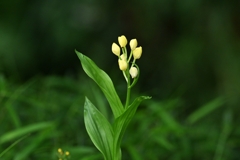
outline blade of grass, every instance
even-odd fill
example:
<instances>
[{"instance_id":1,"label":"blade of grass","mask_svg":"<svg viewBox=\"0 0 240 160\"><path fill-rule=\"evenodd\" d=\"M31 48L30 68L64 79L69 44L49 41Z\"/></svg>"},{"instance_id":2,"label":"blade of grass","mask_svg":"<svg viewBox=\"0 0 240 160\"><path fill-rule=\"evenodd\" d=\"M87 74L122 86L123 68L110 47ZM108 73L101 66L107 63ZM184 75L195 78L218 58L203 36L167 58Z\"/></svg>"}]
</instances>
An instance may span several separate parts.
<instances>
[{"instance_id":1,"label":"blade of grass","mask_svg":"<svg viewBox=\"0 0 240 160\"><path fill-rule=\"evenodd\" d=\"M232 117L232 113L229 109L228 111L224 112L223 119L223 125L222 132L220 134L218 142L215 153L214 160L221 160L222 158L222 157L224 150L225 144L227 140L227 139L229 136L231 131Z\"/></svg>"},{"instance_id":2,"label":"blade of grass","mask_svg":"<svg viewBox=\"0 0 240 160\"><path fill-rule=\"evenodd\" d=\"M157 143L164 148L170 151L172 151L176 148L175 147L172 143L168 141L166 137L162 136L155 136L154 139L156 142Z\"/></svg>"},{"instance_id":3,"label":"blade of grass","mask_svg":"<svg viewBox=\"0 0 240 160\"><path fill-rule=\"evenodd\" d=\"M14 100L15 102L21 94L28 89L31 85L35 83L37 79L31 79L30 81L23 85L19 87L12 93L9 94L11 95L7 101L6 100L5 106L8 111L8 112L11 117L11 119L16 128L20 128L21 126L21 121L16 111L13 107Z\"/></svg>"},{"instance_id":4,"label":"blade of grass","mask_svg":"<svg viewBox=\"0 0 240 160\"><path fill-rule=\"evenodd\" d=\"M173 116L164 109L161 105L162 104L156 103L152 103L149 107L154 111L156 112L159 117L169 128L170 129L174 131L176 135L177 134L181 134L180 135L184 132L183 128L180 123L176 120L175 120Z\"/></svg>"},{"instance_id":5,"label":"blade of grass","mask_svg":"<svg viewBox=\"0 0 240 160\"><path fill-rule=\"evenodd\" d=\"M16 145L21 141L30 135L29 133L28 135L26 135L22 137L13 143L1 153L0 154L0 158L8 151Z\"/></svg>"},{"instance_id":6,"label":"blade of grass","mask_svg":"<svg viewBox=\"0 0 240 160\"><path fill-rule=\"evenodd\" d=\"M130 144L129 143L126 147L130 155L132 160L142 160L143 159L141 155L142 154L139 154L136 148Z\"/></svg>"},{"instance_id":7,"label":"blade of grass","mask_svg":"<svg viewBox=\"0 0 240 160\"><path fill-rule=\"evenodd\" d=\"M189 124L193 124L205 116L209 114L213 111L220 107L224 104L224 100L221 98L217 98L213 100L200 108L188 116L186 120Z\"/></svg>"},{"instance_id":8,"label":"blade of grass","mask_svg":"<svg viewBox=\"0 0 240 160\"><path fill-rule=\"evenodd\" d=\"M52 127L54 123L50 122L43 122L41 123L40 123L29 125L25 127L20 128L12 131L5 134L0 137L0 144L10 141L20 136L36 131L44 129L50 127Z\"/></svg>"},{"instance_id":9,"label":"blade of grass","mask_svg":"<svg viewBox=\"0 0 240 160\"><path fill-rule=\"evenodd\" d=\"M50 130L45 130L41 132L37 135L34 135L30 141L35 143L31 143L25 147L20 151L19 151L17 155L15 155L14 160L23 160L27 159L27 158L31 152L32 153L47 137L50 137L52 133L52 132L51 128Z\"/></svg>"}]
</instances>

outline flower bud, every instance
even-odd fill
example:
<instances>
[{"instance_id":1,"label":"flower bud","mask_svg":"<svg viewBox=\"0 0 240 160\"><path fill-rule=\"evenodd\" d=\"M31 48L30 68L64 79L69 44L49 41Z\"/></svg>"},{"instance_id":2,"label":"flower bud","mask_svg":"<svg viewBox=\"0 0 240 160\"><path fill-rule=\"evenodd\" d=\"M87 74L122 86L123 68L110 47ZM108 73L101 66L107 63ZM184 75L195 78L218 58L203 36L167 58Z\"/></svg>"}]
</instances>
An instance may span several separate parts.
<instances>
[{"instance_id":1,"label":"flower bud","mask_svg":"<svg viewBox=\"0 0 240 160\"><path fill-rule=\"evenodd\" d=\"M120 59L119 57L118 62L120 70L125 71L127 69L128 65L127 60L126 60L124 55L119 56L122 58Z\"/></svg>"},{"instance_id":2,"label":"flower bud","mask_svg":"<svg viewBox=\"0 0 240 160\"><path fill-rule=\"evenodd\" d=\"M119 37L118 36L118 41L121 47L125 47L127 43L127 40L125 36L123 35Z\"/></svg>"},{"instance_id":3,"label":"flower bud","mask_svg":"<svg viewBox=\"0 0 240 160\"><path fill-rule=\"evenodd\" d=\"M135 67L131 67L129 71L130 74L132 78L136 78L138 74L138 69Z\"/></svg>"},{"instance_id":4,"label":"flower bud","mask_svg":"<svg viewBox=\"0 0 240 160\"><path fill-rule=\"evenodd\" d=\"M136 46L137 48L137 44L138 44L136 39L132 39L130 42L130 46L131 50L135 50Z\"/></svg>"},{"instance_id":5,"label":"flower bud","mask_svg":"<svg viewBox=\"0 0 240 160\"><path fill-rule=\"evenodd\" d=\"M142 53L142 47L140 47L142 46L138 47L134 50L133 51L133 55L134 59L139 59L141 57Z\"/></svg>"},{"instance_id":6,"label":"flower bud","mask_svg":"<svg viewBox=\"0 0 240 160\"><path fill-rule=\"evenodd\" d=\"M127 61L127 55L126 54L122 54L120 57L121 60L123 60Z\"/></svg>"},{"instance_id":7,"label":"flower bud","mask_svg":"<svg viewBox=\"0 0 240 160\"><path fill-rule=\"evenodd\" d=\"M119 56L121 51L120 52L120 47L115 43L113 43L112 46L112 51L115 55Z\"/></svg>"}]
</instances>

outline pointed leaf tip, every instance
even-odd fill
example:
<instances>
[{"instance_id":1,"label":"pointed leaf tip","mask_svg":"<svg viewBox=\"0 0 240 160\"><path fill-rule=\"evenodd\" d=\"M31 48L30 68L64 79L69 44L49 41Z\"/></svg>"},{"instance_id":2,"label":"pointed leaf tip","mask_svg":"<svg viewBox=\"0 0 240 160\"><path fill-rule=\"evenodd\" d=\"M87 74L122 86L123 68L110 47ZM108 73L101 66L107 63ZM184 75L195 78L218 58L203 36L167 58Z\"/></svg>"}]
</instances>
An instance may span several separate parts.
<instances>
[{"instance_id":1,"label":"pointed leaf tip","mask_svg":"<svg viewBox=\"0 0 240 160\"><path fill-rule=\"evenodd\" d=\"M123 105L116 91L112 81L110 77L108 76L106 72L105 72L101 69L88 57L81 53L77 51L76 52L79 58L83 69L88 76L95 81L100 88L104 94L109 103L112 110L115 118L121 115L124 111Z\"/></svg>"},{"instance_id":2,"label":"pointed leaf tip","mask_svg":"<svg viewBox=\"0 0 240 160\"><path fill-rule=\"evenodd\" d=\"M75 48L75 52L80 60L85 56L80 52L78 52Z\"/></svg>"}]
</instances>

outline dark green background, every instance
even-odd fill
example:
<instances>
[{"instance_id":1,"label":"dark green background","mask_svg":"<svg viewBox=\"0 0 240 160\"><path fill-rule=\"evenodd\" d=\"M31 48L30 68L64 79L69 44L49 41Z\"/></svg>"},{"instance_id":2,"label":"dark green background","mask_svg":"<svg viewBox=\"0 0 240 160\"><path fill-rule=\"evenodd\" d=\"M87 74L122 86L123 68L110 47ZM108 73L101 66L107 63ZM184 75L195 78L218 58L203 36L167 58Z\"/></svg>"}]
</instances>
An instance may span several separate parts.
<instances>
[{"instance_id":1,"label":"dark green background","mask_svg":"<svg viewBox=\"0 0 240 160\"><path fill-rule=\"evenodd\" d=\"M224 144L219 145L224 147L222 159L239 159L240 140L239 120L240 91L240 1L234 0L230 1L224 0L217 1L197 0L141 0L117 1L103 0L79 1L75 0L69 1L45 0L39 1L7 0L1 2L0 17L0 73L1 77L0 112L0 125L4 127L0 130L0 135L29 124L44 121L53 120L61 124L63 120L64 110L81 98L71 113L75 115L74 119L68 116L68 123L77 129L83 122L82 112L74 112L82 109L84 95L88 94L94 98L95 88L90 91L88 87L92 85L82 69L74 50L76 49L94 60L98 66L107 72L113 80L120 94L124 99L125 83L117 64L117 57L111 53L111 46L113 42L117 42L117 37L123 34L129 39L137 38L138 42L143 48L142 58L136 61L141 70L141 75L138 83L134 90L133 95L143 94L152 96L153 110L149 109L150 103L145 102L133 123L139 125L149 117L154 117L146 123L147 127L142 130L143 134L162 127L157 122L162 122L163 114L154 116L155 112L164 113L155 109L165 105L166 113L184 128L184 133L177 136L164 137L174 144L175 149L160 153L161 147L155 144L155 139L149 145L132 142L129 138L138 130L141 135L141 127L130 126L124 144L133 145L139 155L143 154L142 149L147 150L146 157L140 156L144 159L212 159L217 151L220 134L225 122L229 122L230 129ZM63 138L67 134L72 134L72 142L67 138L65 142L59 142L58 136L54 136L57 144L48 144L51 154L58 145L77 146L85 145L92 146L91 142L84 143L74 136L79 134L64 127L60 133ZM206 104L213 101L213 106L211 112L199 112L203 121L198 121L198 125L194 126L187 124L187 117ZM21 98L12 98L16 90L31 83L31 87L24 90L22 99L28 100L32 98L38 102L22 102ZM14 116L9 116L8 105L12 106L18 120L12 120ZM122 150L131 157L126 159L135 159L130 148L126 147ZM42 115L37 118L32 116L35 109L39 109ZM210 138L208 133L210 128L215 128L213 135L217 140ZM195 127L204 132L199 132L199 136L194 133L189 133ZM180 139L186 148L182 151L177 148L183 148L176 143ZM215 104L215 99L221 98L221 105ZM165 127L171 127L172 122L168 122ZM142 136L135 140L140 141L146 136ZM0 150L9 146L5 143ZM26 141L27 145L36 139ZM201 147L192 151L195 145ZM21 125L16 125L17 121L22 121ZM38 147L43 148L44 144L40 143ZM170 129L169 134L177 132ZM34 154L33 148L28 155ZM84 139L88 139L84 130ZM9 156L17 151L13 149ZM25 105L25 112L20 108ZM9 101L17 104L9 105ZM53 105L48 107L50 100ZM38 103L45 107L39 108ZM222 117L232 117L226 120ZM57 103L60 107L54 107ZM192 137L185 134L195 135ZM60 99L67 103L62 103ZM56 113L53 117L49 116ZM172 156L175 152L176 156Z\"/></svg>"}]
</instances>

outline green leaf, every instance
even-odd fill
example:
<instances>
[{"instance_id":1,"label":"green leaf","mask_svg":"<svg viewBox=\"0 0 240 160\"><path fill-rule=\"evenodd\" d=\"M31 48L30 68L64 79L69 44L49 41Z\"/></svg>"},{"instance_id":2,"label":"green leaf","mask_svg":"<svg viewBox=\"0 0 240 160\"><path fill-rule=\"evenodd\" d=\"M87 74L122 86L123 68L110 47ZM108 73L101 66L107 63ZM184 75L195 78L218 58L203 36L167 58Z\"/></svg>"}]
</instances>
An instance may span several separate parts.
<instances>
[{"instance_id":1,"label":"green leaf","mask_svg":"<svg viewBox=\"0 0 240 160\"><path fill-rule=\"evenodd\" d=\"M90 100L86 99L88 98L86 97L84 109L84 118L86 129L92 141L96 147L103 155L105 160L112 160L113 154L112 156L113 152L112 150L113 148L113 133L112 126L96 107L92 104Z\"/></svg>"},{"instance_id":2,"label":"green leaf","mask_svg":"<svg viewBox=\"0 0 240 160\"><path fill-rule=\"evenodd\" d=\"M158 117L161 118L161 119L168 127L170 129L176 134L181 134L183 133L183 129L179 122L168 112L162 107L160 107L158 103L153 103L153 104L149 106L156 114L157 112Z\"/></svg>"},{"instance_id":3,"label":"green leaf","mask_svg":"<svg viewBox=\"0 0 240 160\"><path fill-rule=\"evenodd\" d=\"M209 114L213 111L217 109L219 107L224 106L222 105L226 102L221 98L217 98L204 105L200 108L194 112L190 115L188 116L187 121L189 124L193 124L205 116Z\"/></svg>"},{"instance_id":4,"label":"green leaf","mask_svg":"<svg viewBox=\"0 0 240 160\"><path fill-rule=\"evenodd\" d=\"M51 136L52 138L52 134L53 130L51 128L50 130L46 130L39 133L35 135L34 136L30 141L35 143L30 143L22 148L20 153L19 151L18 154L15 155L14 160L24 160L28 159L29 156L30 158L30 154L34 152L40 148L42 144L46 142L46 139L50 138Z\"/></svg>"},{"instance_id":5,"label":"green leaf","mask_svg":"<svg viewBox=\"0 0 240 160\"><path fill-rule=\"evenodd\" d=\"M0 153L0 158L7 152L21 141L27 137L28 136L29 136L29 134L24 136L19 139L13 143L8 147Z\"/></svg>"},{"instance_id":6,"label":"green leaf","mask_svg":"<svg viewBox=\"0 0 240 160\"><path fill-rule=\"evenodd\" d=\"M45 129L46 128L53 127L54 125L54 123L50 122L40 122L42 123L37 123L26 126L6 133L0 137L0 144L7 142L19 137L30 133L33 132Z\"/></svg>"},{"instance_id":7,"label":"green leaf","mask_svg":"<svg viewBox=\"0 0 240 160\"><path fill-rule=\"evenodd\" d=\"M135 114L138 107L142 101L147 99L151 99L151 97L146 96L143 96L136 98L134 101L121 116L116 119L113 125L114 135L114 146L116 147L114 151L117 152L120 148L120 144L125 131L128 125L132 119Z\"/></svg>"},{"instance_id":8,"label":"green leaf","mask_svg":"<svg viewBox=\"0 0 240 160\"><path fill-rule=\"evenodd\" d=\"M102 70L89 58L81 53L77 51L75 51L81 62L83 69L87 75L95 81L101 89L107 99L109 103L115 118L116 118L121 115L124 111L124 108L122 103L120 99L117 94L111 79L110 78L106 73Z\"/></svg>"}]
</instances>

